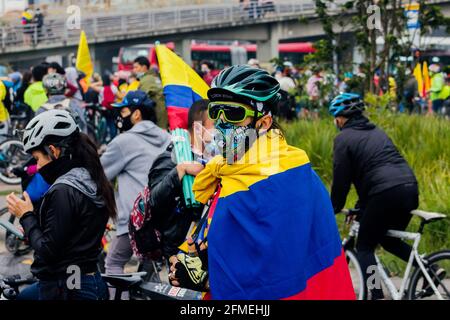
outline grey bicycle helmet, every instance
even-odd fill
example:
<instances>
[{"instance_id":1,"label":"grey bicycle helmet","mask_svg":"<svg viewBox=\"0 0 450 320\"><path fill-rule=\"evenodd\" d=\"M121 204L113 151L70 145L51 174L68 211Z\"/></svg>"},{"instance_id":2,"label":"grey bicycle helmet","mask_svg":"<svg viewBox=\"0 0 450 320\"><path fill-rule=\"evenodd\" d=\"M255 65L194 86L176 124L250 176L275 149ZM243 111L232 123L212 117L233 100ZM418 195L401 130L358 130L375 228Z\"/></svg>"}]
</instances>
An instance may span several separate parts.
<instances>
[{"instance_id":1,"label":"grey bicycle helmet","mask_svg":"<svg viewBox=\"0 0 450 320\"><path fill-rule=\"evenodd\" d=\"M50 110L40 114L31 120L27 125L24 131L23 140L24 148L25 152L29 153L33 150L42 146L46 141L50 137L67 138L79 130L79 129L75 121L69 112L62 110Z\"/></svg>"},{"instance_id":2,"label":"grey bicycle helmet","mask_svg":"<svg viewBox=\"0 0 450 320\"><path fill-rule=\"evenodd\" d=\"M220 72L214 79L208 92L208 96L211 101L231 101L242 102L250 105L260 111L269 111L276 106L281 97L280 92L280 83L266 71L261 69L253 68L247 65L235 65Z\"/></svg>"},{"instance_id":3,"label":"grey bicycle helmet","mask_svg":"<svg viewBox=\"0 0 450 320\"><path fill-rule=\"evenodd\" d=\"M60 74L56 73L54 74L49 74L44 77L42 81L44 87L50 95L53 95L64 94L67 84L67 82L64 76Z\"/></svg>"}]
</instances>

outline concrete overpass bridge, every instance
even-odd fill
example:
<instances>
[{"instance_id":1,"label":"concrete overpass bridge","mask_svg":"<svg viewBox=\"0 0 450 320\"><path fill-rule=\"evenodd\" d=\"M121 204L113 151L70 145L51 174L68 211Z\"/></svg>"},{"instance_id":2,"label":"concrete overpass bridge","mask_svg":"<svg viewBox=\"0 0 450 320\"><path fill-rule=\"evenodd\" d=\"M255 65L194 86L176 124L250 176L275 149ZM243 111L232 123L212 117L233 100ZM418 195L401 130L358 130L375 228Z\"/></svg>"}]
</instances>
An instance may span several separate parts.
<instances>
[{"instance_id":1,"label":"concrete overpass bridge","mask_svg":"<svg viewBox=\"0 0 450 320\"><path fill-rule=\"evenodd\" d=\"M314 2L310 0L280 0L269 6L264 6L255 11L244 10L236 4L204 5L169 8L122 14L89 16L84 19L82 11L80 28L71 29L70 27L74 20L68 16L63 19L50 21L43 29L41 35L34 29L34 41L32 45L24 43L24 26L2 27L1 32L0 63L44 58L53 55L66 56L76 51L81 29L85 29L96 64L101 68L110 65L112 58L121 46L143 43L174 41L176 45L176 51L181 54L186 61L190 62L190 39L254 41L258 44L257 58L263 61L268 61L273 57L278 55L278 42L285 40L307 38L323 35L323 29L316 16ZM445 15L450 17L450 0L429 0L440 5ZM346 0L336 0L334 7L329 8L331 13L339 11L338 4L346 2ZM309 20L307 24L300 22L300 16Z\"/></svg>"}]
</instances>

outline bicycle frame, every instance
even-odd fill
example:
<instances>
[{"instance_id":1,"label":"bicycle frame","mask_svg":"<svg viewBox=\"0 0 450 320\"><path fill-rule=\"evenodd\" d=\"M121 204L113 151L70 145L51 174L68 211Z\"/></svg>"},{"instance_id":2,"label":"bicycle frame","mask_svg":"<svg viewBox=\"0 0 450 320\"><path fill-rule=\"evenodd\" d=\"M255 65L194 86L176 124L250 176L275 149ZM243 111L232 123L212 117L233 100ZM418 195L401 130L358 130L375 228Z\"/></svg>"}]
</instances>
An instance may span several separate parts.
<instances>
[{"instance_id":1,"label":"bicycle frame","mask_svg":"<svg viewBox=\"0 0 450 320\"><path fill-rule=\"evenodd\" d=\"M397 292L397 289L393 282L388 275L387 275L381 262L376 254L375 255L378 271L382 281L386 286L393 300L401 300L403 297L406 290L406 286L412 267L414 259L419 266L428 282L439 300L444 300L430 276L425 267L423 263L422 259L417 250L421 239L421 234L394 230L388 230L387 236L395 238L405 239L414 241L412 248L411 254L408 261L404 276L401 283L400 289Z\"/></svg>"},{"instance_id":2,"label":"bicycle frame","mask_svg":"<svg viewBox=\"0 0 450 320\"><path fill-rule=\"evenodd\" d=\"M23 240L25 239L24 234L15 226L8 221L0 221L0 227L2 227L13 234L19 238L17 239Z\"/></svg>"}]
</instances>

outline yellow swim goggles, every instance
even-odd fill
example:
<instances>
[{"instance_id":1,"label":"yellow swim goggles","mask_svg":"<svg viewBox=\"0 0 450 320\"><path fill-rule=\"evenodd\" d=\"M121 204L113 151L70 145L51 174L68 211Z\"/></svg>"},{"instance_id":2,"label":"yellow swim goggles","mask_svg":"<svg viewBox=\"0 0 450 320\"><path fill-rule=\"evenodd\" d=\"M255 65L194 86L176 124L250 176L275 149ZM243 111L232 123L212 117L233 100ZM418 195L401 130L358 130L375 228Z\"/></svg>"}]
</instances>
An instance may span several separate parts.
<instances>
[{"instance_id":1,"label":"yellow swim goggles","mask_svg":"<svg viewBox=\"0 0 450 320\"><path fill-rule=\"evenodd\" d=\"M208 106L208 115L210 119L215 121L219 119L221 112L223 115L226 122L233 123L238 123L244 121L248 117L255 117L255 116L259 117L263 115L263 113L256 111L248 109L248 106L239 103L231 102L210 102Z\"/></svg>"}]
</instances>

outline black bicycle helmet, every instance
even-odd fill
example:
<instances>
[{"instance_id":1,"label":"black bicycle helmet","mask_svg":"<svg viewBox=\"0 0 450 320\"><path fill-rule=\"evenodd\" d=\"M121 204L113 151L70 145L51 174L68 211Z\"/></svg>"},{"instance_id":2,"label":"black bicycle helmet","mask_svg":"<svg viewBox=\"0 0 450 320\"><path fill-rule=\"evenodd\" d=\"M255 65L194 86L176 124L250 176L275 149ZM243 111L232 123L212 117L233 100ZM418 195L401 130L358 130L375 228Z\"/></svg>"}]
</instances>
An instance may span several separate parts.
<instances>
[{"instance_id":1,"label":"black bicycle helmet","mask_svg":"<svg viewBox=\"0 0 450 320\"><path fill-rule=\"evenodd\" d=\"M272 111L277 104L281 97L280 92L280 83L266 71L245 65L235 65L220 72L212 81L211 88L208 92L208 98L212 101L232 101L244 103L249 105L261 112L267 112Z\"/></svg>"}]
</instances>

